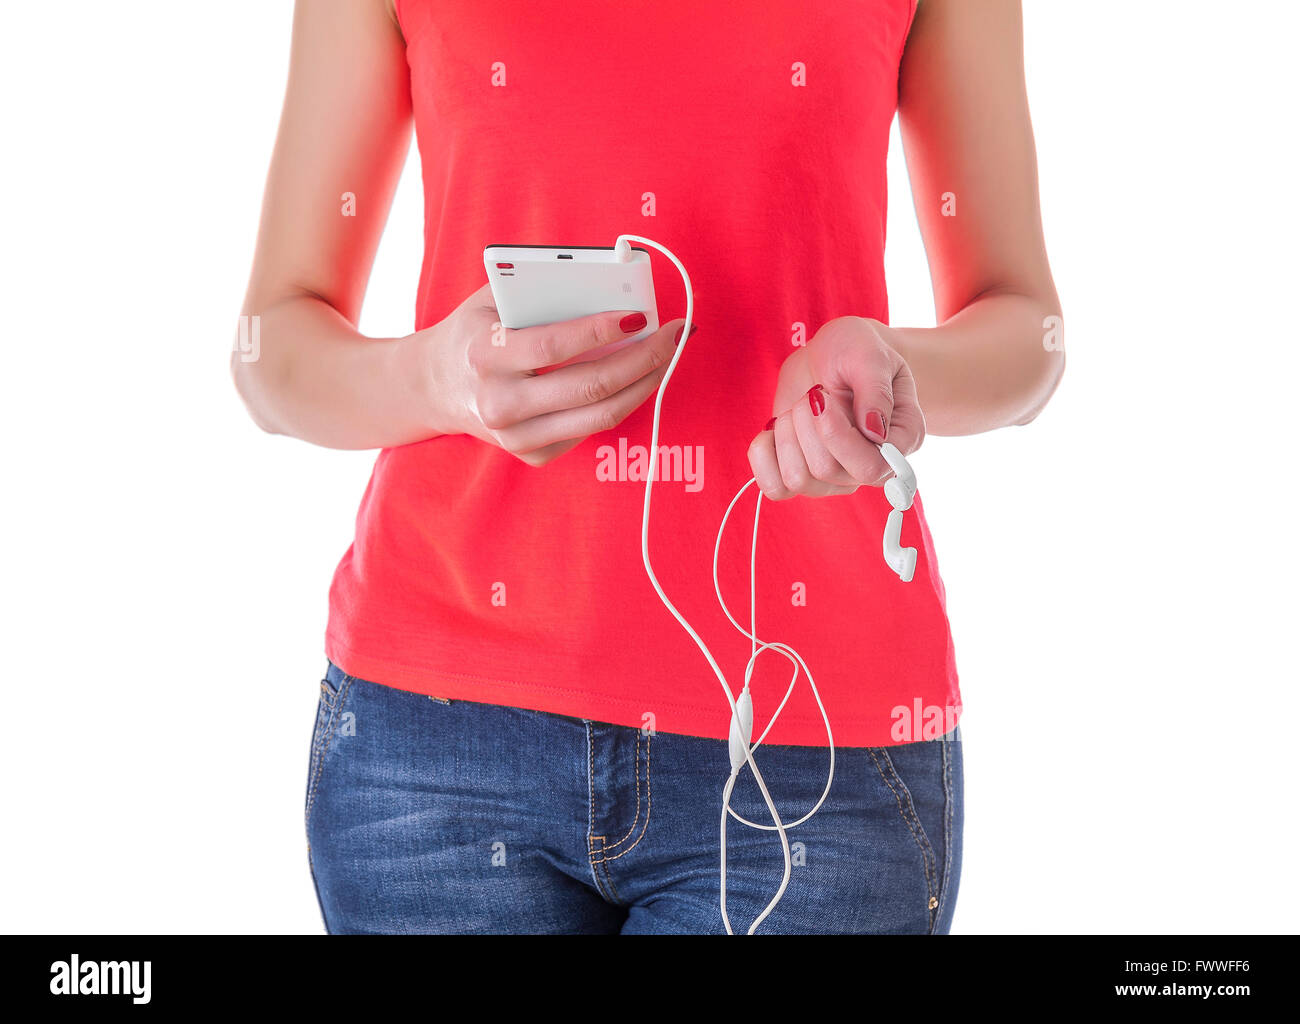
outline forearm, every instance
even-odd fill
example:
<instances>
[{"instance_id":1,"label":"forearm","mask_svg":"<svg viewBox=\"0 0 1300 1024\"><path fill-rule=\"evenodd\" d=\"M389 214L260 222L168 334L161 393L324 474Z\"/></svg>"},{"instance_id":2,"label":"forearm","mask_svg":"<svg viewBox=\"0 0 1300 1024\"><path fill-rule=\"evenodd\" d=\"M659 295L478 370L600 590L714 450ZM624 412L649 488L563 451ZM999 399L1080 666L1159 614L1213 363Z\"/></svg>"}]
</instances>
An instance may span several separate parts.
<instances>
[{"instance_id":1,"label":"forearm","mask_svg":"<svg viewBox=\"0 0 1300 1024\"><path fill-rule=\"evenodd\" d=\"M380 339L363 336L336 309L314 295L303 294L277 302L256 314L260 319L260 351L232 355L232 370L237 388L255 422L268 432L292 436L321 446L339 449L368 449L401 445L437 436L432 421L429 372L418 336Z\"/></svg>"},{"instance_id":2,"label":"forearm","mask_svg":"<svg viewBox=\"0 0 1300 1024\"><path fill-rule=\"evenodd\" d=\"M887 341L904 357L915 379L928 433L938 435L967 435L1030 422L1047 403L1063 374L1065 358L1058 327L1049 346L1045 318L1060 315L1055 295L1045 299L1010 293L991 293L977 298L936 328L883 328Z\"/></svg>"}]
</instances>

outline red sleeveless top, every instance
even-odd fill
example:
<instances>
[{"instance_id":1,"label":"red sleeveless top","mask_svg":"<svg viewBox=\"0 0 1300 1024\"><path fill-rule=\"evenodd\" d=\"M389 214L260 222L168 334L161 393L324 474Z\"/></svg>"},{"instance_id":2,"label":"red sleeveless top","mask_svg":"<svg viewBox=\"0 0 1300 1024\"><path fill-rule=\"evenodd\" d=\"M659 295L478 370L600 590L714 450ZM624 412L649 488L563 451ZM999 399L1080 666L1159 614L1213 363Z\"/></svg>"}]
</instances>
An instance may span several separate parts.
<instances>
[{"instance_id":1,"label":"red sleeveless top","mask_svg":"<svg viewBox=\"0 0 1300 1024\"><path fill-rule=\"evenodd\" d=\"M486 281L481 252L488 243L611 245L622 231L649 236L673 250L693 277L698 325L665 397L660 444L682 448L655 489L650 540L652 561L667 594L708 643L738 692L751 647L717 608L710 569L716 531L729 499L750 475L746 447L768 419L779 368L803 324L808 338L828 319L848 315L887 319L883 255L886 220L886 156L902 52L915 0L767 0L760 5L698 0L505 0L490 4L400 0L424 185L426 249L416 302L416 328L433 326ZM659 601L645 575L639 550L643 490L636 450L649 444L653 399L612 431L595 435L541 469L469 436L447 436L380 452L359 511L355 539L331 585L327 655L350 675L411 691L717 739L728 736L730 710L708 663ZM881 559L881 536L890 507L878 487L850 495L764 504L758 548L758 634L793 646L806 659L821 689L838 746L885 745L935 736L951 728L961 705L943 589L920 498L904 521L903 543L919 549L915 578L903 585ZM747 624L753 489L731 521L719 564L723 592L738 620ZM824 725L803 682L767 742L822 746ZM769 652L754 674L757 736L789 683L789 662ZM651 251L661 321L685 315L682 281L668 260Z\"/></svg>"}]
</instances>

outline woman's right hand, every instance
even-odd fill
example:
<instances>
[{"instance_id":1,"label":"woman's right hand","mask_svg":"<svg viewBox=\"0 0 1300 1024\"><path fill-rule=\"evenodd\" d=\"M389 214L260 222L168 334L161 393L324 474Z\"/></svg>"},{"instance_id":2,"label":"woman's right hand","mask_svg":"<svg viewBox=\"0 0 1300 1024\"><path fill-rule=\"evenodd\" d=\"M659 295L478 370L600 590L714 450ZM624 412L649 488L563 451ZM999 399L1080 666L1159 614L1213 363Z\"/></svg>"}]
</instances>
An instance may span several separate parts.
<instances>
[{"instance_id":1,"label":"woman's right hand","mask_svg":"<svg viewBox=\"0 0 1300 1024\"><path fill-rule=\"evenodd\" d=\"M645 339L589 361L568 362L602 346L626 339L645 327L643 314L614 311L548 325L517 329L502 328L489 285L484 284L443 321L408 338L425 351L435 428L439 434L467 434L498 446L530 465L541 466L566 452L592 434L614 428L656 390L673 355L683 321L672 321Z\"/></svg>"}]
</instances>

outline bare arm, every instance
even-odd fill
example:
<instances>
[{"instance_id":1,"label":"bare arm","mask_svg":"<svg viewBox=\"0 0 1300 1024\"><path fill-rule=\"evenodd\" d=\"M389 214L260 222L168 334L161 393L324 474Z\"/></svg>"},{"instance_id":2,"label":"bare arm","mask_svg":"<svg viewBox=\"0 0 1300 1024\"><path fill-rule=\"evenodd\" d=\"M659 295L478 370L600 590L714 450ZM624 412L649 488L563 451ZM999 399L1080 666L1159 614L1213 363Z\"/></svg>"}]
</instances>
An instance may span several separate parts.
<instances>
[{"instance_id":1,"label":"bare arm","mask_svg":"<svg viewBox=\"0 0 1300 1024\"><path fill-rule=\"evenodd\" d=\"M373 261L409 144L412 110L405 46L390 0L301 0L296 6L289 83L266 190L255 259L243 314L260 318L260 358L246 363L238 352L231 357L235 384L255 422L265 430L340 449L390 447L450 434L469 434L540 467L597 431L613 428L653 392L674 349L676 320L634 345L579 365L561 366L569 359L640 330L623 322L625 310L497 334L498 316L486 283L439 323L401 338L371 339L355 329Z\"/></svg>"},{"instance_id":2,"label":"bare arm","mask_svg":"<svg viewBox=\"0 0 1300 1024\"><path fill-rule=\"evenodd\" d=\"M935 328L884 328L885 340L899 351L912 371L928 433L969 434L1032 421L1054 392L1064 370L1064 351L1044 346L1045 318L1060 315L1060 306L1048 263L1041 226L1035 149L1024 81L1020 0L920 0L900 71L900 124L918 217L930 265L939 326Z\"/></svg>"},{"instance_id":3,"label":"bare arm","mask_svg":"<svg viewBox=\"0 0 1300 1024\"><path fill-rule=\"evenodd\" d=\"M369 275L409 143L411 108L404 44L386 0L343 0L320 4L308 0L296 6L288 86L267 184L252 273L242 313L261 318L261 353L254 363L231 359L236 385L254 420L265 429L335 448L368 448L409 442L431 434L419 346L406 339L369 339L355 329ZM344 193L355 196L355 216L344 216Z\"/></svg>"},{"instance_id":4,"label":"bare arm","mask_svg":"<svg viewBox=\"0 0 1300 1024\"><path fill-rule=\"evenodd\" d=\"M893 474L876 446L887 440L907 454L921 445L926 433L963 435L1031 421L1050 399L1064 371L1064 353L1056 343L1045 344L1047 318L1061 315L1045 251L1038 202L1036 160L1023 74L1020 0L920 0L900 70L899 117L920 226L929 261L940 326L933 328L897 328L864 317L839 317L825 323L807 345L786 359L779 376L769 423L751 442L748 457L762 493L773 500L852 493L859 485L880 485Z\"/></svg>"}]
</instances>

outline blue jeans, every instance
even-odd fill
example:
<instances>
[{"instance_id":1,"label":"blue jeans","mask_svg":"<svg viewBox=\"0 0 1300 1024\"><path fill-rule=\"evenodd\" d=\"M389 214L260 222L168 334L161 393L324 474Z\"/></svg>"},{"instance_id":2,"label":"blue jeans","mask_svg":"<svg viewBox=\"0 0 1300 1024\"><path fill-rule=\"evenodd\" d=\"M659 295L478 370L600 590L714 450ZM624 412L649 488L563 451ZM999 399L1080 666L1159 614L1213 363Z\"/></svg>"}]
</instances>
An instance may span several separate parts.
<instances>
[{"instance_id":1,"label":"blue jeans","mask_svg":"<svg viewBox=\"0 0 1300 1024\"><path fill-rule=\"evenodd\" d=\"M721 793L730 765L725 741L666 734L497 705L441 700L352 678L331 664L323 681L311 750L305 810L309 863L326 927L332 933L722 933L718 886ZM828 800L811 820L789 831L794 865L788 890L758 933L947 933L961 873L962 758L959 728L941 739L889 747L837 749L835 777ZM732 821L728 825L728 909L735 932L744 933L778 888L784 866L779 838ZM825 785L828 752L823 748L763 745L755 755L783 820L794 820L814 804ZM746 769L732 794L735 811L755 822L771 823L756 785Z\"/></svg>"}]
</instances>

